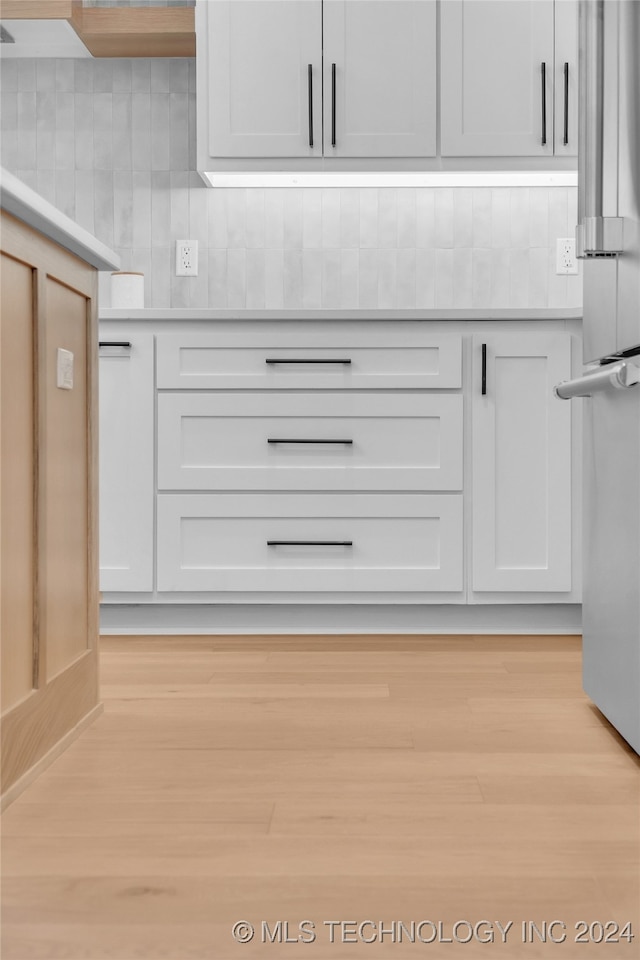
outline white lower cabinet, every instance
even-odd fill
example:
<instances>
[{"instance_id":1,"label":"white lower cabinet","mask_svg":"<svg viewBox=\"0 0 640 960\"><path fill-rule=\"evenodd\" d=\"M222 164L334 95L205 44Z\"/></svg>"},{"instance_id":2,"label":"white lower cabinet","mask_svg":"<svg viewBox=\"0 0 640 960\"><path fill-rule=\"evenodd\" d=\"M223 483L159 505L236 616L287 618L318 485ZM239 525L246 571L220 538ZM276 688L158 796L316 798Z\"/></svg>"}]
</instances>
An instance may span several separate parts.
<instances>
[{"instance_id":1,"label":"white lower cabinet","mask_svg":"<svg viewBox=\"0 0 640 960\"><path fill-rule=\"evenodd\" d=\"M351 593L367 591L396 592L462 591L463 582L462 529L462 498L458 494L449 496L368 494L294 495L184 495L161 495L158 499L158 591L240 591L249 592L290 591Z\"/></svg>"},{"instance_id":2,"label":"white lower cabinet","mask_svg":"<svg viewBox=\"0 0 640 960\"><path fill-rule=\"evenodd\" d=\"M101 349L101 585L106 602L154 604L424 604L439 605L576 604L580 602L578 443L579 410L553 396L553 384L572 377L572 341L580 327L559 322L349 320L335 318L298 321L275 319L189 321L181 327L165 320L131 323L111 321L101 328L101 339L132 343Z\"/></svg>"},{"instance_id":3,"label":"white lower cabinet","mask_svg":"<svg viewBox=\"0 0 640 960\"><path fill-rule=\"evenodd\" d=\"M563 592L572 589L572 552L571 405L553 396L553 385L571 377L571 343L568 334L546 334L474 336L473 341L472 463L472 591L504 591Z\"/></svg>"},{"instance_id":4,"label":"white lower cabinet","mask_svg":"<svg viewBox=\"0 0 640 960\"><path fill-rule=\"evenodd\" d=\"M118 329L101 327L99 355L99 554L101 591L149 591L153 590L154 502L154 338L151 333L131 335Z\"/></svg>"}]
</instances>

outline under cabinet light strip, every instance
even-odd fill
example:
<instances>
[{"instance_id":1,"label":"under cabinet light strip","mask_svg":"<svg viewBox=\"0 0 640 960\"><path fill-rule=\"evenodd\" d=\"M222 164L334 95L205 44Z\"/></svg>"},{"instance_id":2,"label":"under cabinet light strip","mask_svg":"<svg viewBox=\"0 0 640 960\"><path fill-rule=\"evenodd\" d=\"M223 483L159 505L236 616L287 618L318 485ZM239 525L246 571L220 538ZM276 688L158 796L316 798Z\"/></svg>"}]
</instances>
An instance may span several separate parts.
<instances>
[{"instance_id":1,"label":"under cabinet light strip","mask_svg":"<svg viewBox=\"0 0 640 960\"><path fill-rule=\"evenodd\" d=\"M376 187L414 188L419 187L445 188L450 187L572 187L577 186L577 172L571 171L544 172L540 171L439 172L419 173L251 173L247 172L233 173L203 172L204 176L212 187L223 188L245 188L249 187L270 188L296 187L315 188L334 187L338 188L351 187L359 188Z\"/></svg>"}]
</instances>

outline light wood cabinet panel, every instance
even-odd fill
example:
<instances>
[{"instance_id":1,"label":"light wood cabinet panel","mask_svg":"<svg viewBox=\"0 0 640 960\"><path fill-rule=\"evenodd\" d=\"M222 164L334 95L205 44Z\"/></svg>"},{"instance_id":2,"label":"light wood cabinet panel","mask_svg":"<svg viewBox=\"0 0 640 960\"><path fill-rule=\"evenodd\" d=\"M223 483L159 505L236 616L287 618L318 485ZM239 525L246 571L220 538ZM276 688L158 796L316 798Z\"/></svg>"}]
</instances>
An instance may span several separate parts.
<instances>
[{"instance_id":1,"label":"light wood cabinet panel","mask_svg":"<svg viewBox=\"0 0 640 960\"><path fill-rule=\"evenodd\" d=\"M97 439L96 322L97 270L4 211L2 215L3 280L2 285L2 518L2 645L3 691L9 690L9 699L3 699L2 732L2 803L14 797L26 782L98 709L97 668L98 601L97 578ZM73 379L64 386L58 380L58 348L73 354ZM5 607L5 589L12 594Z\"/></svg>"},{"instance_id":2,"label":"light wood cabinet panel","mask_svg":"<svg viewBox=\"0 0 640 960\"><path fill-rule=\"evenodd\" d=\"M571 405L558 400L553 393L554 384L571 377L571 340L568 334L549 334L475 336L473 340L473 389L472 412L473 462L473 560L472 591L497 591L558 592L571 590ZM482 394L482 345L486 346L486 394Z\"/></svg>"},{"instance_id":3,"label":"light wood cabinet panel","mask_svg":"<svg viewBox=\"0 0 640 960\"><path fill-rule=\"evenodd\" d=\"M1 395L0 399L2 484L1 568L2 702L5 711L29 695L33 687L34 649L35 534L34 375L35 356L33 271L30 266L3 254L1 258L2 281L0 288Z\"/></svg>"},{"instance_id":4,"label":"light wood cabinet panel","mask_svg":"<svg viewBox=\"0 0 640 960\"><path fill-rule=\"evenodd\" d=\"M44 330L44 361L45 365L43 439L41 450L40 469L45 480L43 495L44 524L42 529L43 601L42 637L46 651L47 677L52 678L71 663L87 649L89 641L89 585L87 539L87 521L89 513L89 478L92 467L88 460L90 453L87 441L87 330L89 323L87 297L48 276L44 282L45 305L47 320ZM62 389L57 386L57 352L60 348L73 353L73 389Z\"/></svg>"}]
</instances>

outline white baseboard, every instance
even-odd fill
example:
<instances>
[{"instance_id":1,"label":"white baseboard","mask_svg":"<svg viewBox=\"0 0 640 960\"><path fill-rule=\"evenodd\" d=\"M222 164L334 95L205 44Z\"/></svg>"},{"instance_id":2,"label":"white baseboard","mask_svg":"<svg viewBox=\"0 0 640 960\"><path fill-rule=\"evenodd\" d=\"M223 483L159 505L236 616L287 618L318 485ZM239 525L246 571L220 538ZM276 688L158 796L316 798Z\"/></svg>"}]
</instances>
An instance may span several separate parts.
<instances>
[{"instance_id":1,"label":"white baseboard","mask_svg":"<svg viewBox=\"0 0 640 960\"><path fill-rule=\"evenodd\" d=\"M103 635L134 634L232 634L383 634L581 634L581 604L429 605L252 605L109 604L102 606L100 631Z\"/></svg>"}]
</instances>

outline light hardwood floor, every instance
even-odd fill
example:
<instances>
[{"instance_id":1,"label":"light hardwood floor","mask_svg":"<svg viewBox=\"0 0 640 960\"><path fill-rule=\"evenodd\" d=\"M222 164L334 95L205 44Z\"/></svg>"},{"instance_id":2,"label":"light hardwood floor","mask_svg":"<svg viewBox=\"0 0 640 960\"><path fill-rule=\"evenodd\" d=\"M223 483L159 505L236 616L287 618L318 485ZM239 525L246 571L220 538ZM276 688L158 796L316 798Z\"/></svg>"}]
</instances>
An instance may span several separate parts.
<instances>
[{"instance_id":1,"label":"light hardwood floor","mask_svg":"<svg viewBox=\"0 0 640 960\"><path fill-rule=\"evenodd\" d=\"M105 713L3 814L3 959L60 958L179 960L398 958L582 957L612 960L637 956L640 939L640 761L581 692L579 637L432 637L102 638L101 675ZM562 943L523 942L522 921L557 922L550 932ZM295 938L300 920L314 922L315 942L264 943L263 920L273 936ZM481 943L490 927L480 926L468 944L454 942L454 923L491 924L496 943ZM255 924L254 940L235 944L230 927L241 919ZM619 943L576 943L584 922L588 938L617 937ZM410 942L411 920L431 943ZM619 935L628 921L636 938L630 943ZM455 929L461 941L470 935L465 924ZM505 945L496 923L509 924ZM329 926L327 921L357 922L352 926Z\"/></svg>"}]
</instances>

